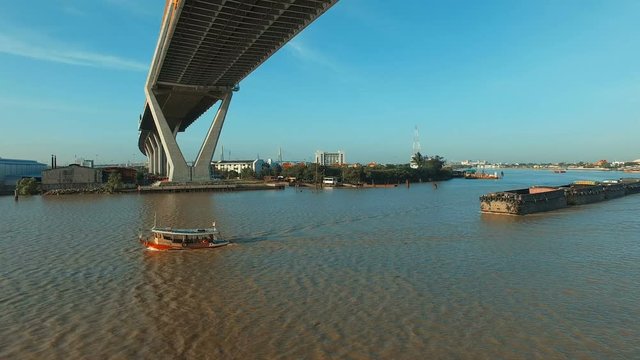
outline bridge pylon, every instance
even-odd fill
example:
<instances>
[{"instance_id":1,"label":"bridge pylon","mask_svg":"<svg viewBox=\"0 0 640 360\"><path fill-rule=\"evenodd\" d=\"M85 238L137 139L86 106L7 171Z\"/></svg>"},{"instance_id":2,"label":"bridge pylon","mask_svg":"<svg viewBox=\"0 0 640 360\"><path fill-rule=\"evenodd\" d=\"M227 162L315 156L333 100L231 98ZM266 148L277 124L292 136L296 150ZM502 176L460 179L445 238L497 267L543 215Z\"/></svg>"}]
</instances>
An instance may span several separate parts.
<instances>
[{"instance_id":1,"label":"bridge pylon","mask_svg":"<svg viewBox=\"0 0 640 360\"><path fill-rule=\"evenodd\" d=\"M229 106L233 91L237 91L237 85L294 37L335 4L338 0L291 0L247 1L191 0L168 0L165 4L165 10L158 39L145 86L145 107L139 118L139 128L138 149L148 156L150 172L175 182L208 181L211 177L211 162ZM176 133L184 131L218 101L220 105L193 164L187 162L176 141Z\"/></svg>"},{"instance_id":2,"label":"bridge pylon","mask_svg":"<svg viewBox=\"0 0 640 360\"><path fill-rule=\"evenodd\" d=\"M146 87L145 91L150 110L155 124L156 133L159 144L157 151L159 167L155 168L159 175L166 175L170 181L183 182L191 181L191 171L179 147L175 138L174 132L169 126L164 115L162 110L152 89Z\"/></svg>"},{"instance_id":3,"label":"bridge pylon","mask_svg":"<svg viewBox=\"0 0 640 360\"><path fill-rule=\"evenodd\" d=\"M155 126L155 132L149 137L145 147L150 164L150 172L161 176L165 176L171 181L178 182L207 181L211 180L211 162L228 110L232 95L231 90L223 96L220 106L215 115L195 161L192 167L187 163L177 142L176 137L180 127L179 122L173 130L169 125L152 89L147 89L146 93L149 106Z\"/></svg>"},{"instance_id":4,"label":"bridge pylon","mask_svg":"<svg viewBox=\"0 0 640 360\"><path fill-rule=\"evenodd\" d=\"M228 92L224 97L220 106L212 122L208 132L204 140L193 167L192 177L194 181L207 181L211 179L211 163L213 156L224 122L233 92Z\"/></svg>"}]
</instances>

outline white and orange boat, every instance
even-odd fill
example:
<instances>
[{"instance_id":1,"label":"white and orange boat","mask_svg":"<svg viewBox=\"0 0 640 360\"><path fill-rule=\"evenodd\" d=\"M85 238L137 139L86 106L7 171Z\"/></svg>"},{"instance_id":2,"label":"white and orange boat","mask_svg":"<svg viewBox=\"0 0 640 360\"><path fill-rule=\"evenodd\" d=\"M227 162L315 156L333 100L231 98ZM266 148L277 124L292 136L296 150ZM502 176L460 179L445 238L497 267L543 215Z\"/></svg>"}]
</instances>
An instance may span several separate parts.
<instances>
[{"instance_id":1,"label":"white and orange boat","mask_svg":"<svg viewBox=\"0 0 640 360\"><path fill-rule=\"evenodd\" d=\"M159 251L176 250L184 250L209 249L228 245L229 241L220 238L219 232L213 223L212 227L199 229L186 229L160 228L154 226L151 230L152 234L146 238L141 235L138 240L149 250Z\"/></svg>"}]
</instances>

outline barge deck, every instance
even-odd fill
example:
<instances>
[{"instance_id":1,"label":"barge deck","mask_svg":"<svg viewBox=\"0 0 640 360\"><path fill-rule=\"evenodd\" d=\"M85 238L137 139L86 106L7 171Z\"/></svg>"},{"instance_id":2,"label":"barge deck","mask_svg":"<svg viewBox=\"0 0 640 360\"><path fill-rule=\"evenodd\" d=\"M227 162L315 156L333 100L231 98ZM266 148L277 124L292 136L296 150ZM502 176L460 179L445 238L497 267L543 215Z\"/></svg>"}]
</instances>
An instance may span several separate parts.
<instances>
[{"instance_id":1,"label":"barge deck","mask_svg":"<svg viewBox=\"0 0 640 360\"><path fill-rule=\"evenodd\" d=\"M557 186L533 186L529 188L490 193L480 197L480 212L486 213L512 215L523 215L560 209L569 206L583 205L617 198L631 194L640 193L640 179L632 178L601 182L589 181L577 181L569 185Z\"/></svg>"}]
</instances>

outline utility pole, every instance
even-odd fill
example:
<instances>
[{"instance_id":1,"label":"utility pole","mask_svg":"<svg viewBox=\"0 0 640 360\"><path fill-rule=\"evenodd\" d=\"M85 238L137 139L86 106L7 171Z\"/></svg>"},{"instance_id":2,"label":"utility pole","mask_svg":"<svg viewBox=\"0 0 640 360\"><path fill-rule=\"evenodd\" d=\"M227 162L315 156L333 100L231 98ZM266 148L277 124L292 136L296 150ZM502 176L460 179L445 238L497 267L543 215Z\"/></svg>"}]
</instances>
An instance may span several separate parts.
<instances>
[{"instance_id":1,"label":"utility pole","mask_svg":"<svg viewBox=\"0 0 640 360\"><path fill-rule=\"evenodd\" d=\"M317 191L318 187L318 169L319 163L318 165L318 161L316 158L315 175L315 188Z\"/></svg>"}]
</instances>

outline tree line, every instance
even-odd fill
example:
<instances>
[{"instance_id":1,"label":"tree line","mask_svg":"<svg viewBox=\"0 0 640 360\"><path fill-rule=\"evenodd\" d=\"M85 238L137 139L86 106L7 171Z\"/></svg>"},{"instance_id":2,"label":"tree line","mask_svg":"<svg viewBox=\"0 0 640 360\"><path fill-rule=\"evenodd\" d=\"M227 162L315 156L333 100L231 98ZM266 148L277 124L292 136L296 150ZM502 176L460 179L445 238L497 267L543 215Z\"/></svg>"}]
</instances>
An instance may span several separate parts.
<instances>
[{"instance_id":1,"label":"tree line","mask_svg":"<svg viewBox=\"0 0 640 360\"><path fill-rule=\"evenodd\" d=\"M243 169L240 174L234 171L228 172L217 172L221 177L229 179L240 178L245 180L254 179L262 179L266 176L289 178L297 181L310 183L321 182L323 177L334 177L343 183L358 184L392 184L407 182L435 181L451 179L451 169L444 167L445 159L439 156L429 157L416 153L409 164L392 164L369 166L324 166L312 163L308 164L302 163L284 167L278 164L270 166L266 162L259 175L250 169Z\"/></svg>"}]
</instances>

